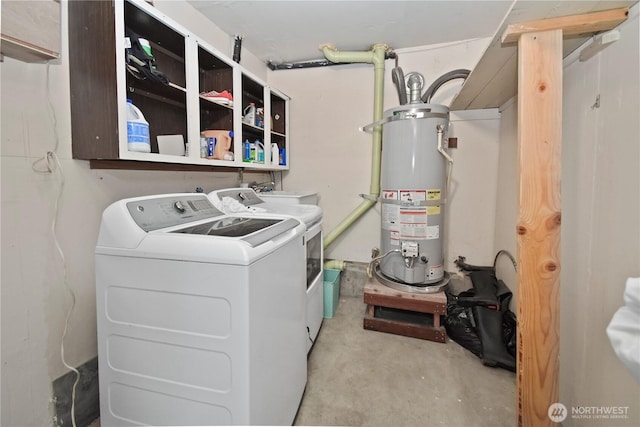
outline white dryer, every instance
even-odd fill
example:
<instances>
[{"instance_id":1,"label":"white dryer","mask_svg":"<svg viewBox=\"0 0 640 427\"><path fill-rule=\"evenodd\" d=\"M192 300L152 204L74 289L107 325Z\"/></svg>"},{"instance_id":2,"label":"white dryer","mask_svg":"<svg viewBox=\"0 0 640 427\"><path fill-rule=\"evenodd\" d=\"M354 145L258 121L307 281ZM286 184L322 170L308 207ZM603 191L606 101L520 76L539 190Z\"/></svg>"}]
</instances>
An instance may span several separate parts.
<instances>
[{"instance_id":1,"label":"white dryer","mask_svg":"<svg viewBox=\"0 0 640 427\"><path fill-rule=\"evenodd\" d=\"M96 285L101 423L102 427L131 425L291 425L302 397L307 378L305 293L298 283L305 278L304 224L291 217L227 215L216 209L205 194L171 194L127 199L116 202L104 211L96 251Z\"/></svg>"},{"instance_id":2,"label":"white dryer","mask_svg":"<svg viewBox=\"0 0 640 427\"><path fill-rule=\"evenodd\" d=\"M318 205L296 204L290 204L263 200L252 188L231 188L213 191L208 195L215 206L227 213L241 211L258 215L270 214L287 215L302 221L306 227L305 239L306 247L306 278L300 282L306 291L306 306L308 335L307 344L307 352L310 350L317 336L323 320L324 313L323 304L323 255L322 210ZM239 203L243 209L236 209Z\"/></svg>"}]
</instances>

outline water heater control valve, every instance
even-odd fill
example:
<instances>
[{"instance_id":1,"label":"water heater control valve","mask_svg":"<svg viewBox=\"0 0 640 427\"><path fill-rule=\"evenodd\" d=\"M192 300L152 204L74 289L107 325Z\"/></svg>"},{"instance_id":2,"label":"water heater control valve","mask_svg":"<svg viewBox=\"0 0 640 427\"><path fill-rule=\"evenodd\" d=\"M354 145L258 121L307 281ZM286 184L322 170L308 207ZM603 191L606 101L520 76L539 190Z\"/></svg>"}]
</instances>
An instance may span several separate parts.
<instances>
[{"instance_id":1,"label":"water heater control valve","mask_svg":"<svg viewBox=\"0 0 640 427\"><path fill-rule=\"evenodd\" d=\"M401 253L403 257L408 258L417 258L419 255L419 247L418 242L412 241L405 241L401 242Z\"/></svg>"}]
</instances>

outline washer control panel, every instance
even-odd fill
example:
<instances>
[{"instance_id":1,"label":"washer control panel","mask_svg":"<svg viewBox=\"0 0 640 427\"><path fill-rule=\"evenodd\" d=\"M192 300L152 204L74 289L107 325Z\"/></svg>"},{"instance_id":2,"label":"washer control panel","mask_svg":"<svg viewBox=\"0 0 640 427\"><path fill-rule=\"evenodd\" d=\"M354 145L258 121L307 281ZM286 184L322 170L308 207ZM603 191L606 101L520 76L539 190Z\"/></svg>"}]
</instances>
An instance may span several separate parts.
<instances>
[{"instance_id":1,"label":"washer control panel","mask_svg":"<svg viewBox=\"0 0 640 427\"><path fill-rule=\"evenodd\" d=\"M230 197L246 206L251 206L263 203L265 202L257 195L253 189L249 188L236 188L232 189L218 191L214 192L215 197L216 197L222 202L223 197Z\"/></svg>"},{"instance_id":2,"label":"washer control panel","mask_svg":"<svg viewBox=\"0 0 640 427\"><path fill-rule=\"evenodd\" d=\"M143 199L128 202L126 206L131 216L139 227L148 232L154 230L170 227L200 220L207 219L223 215L223 213L216 209L209 200L206 195L178 195L166 197Z\"/></svg>"}]
</instances>

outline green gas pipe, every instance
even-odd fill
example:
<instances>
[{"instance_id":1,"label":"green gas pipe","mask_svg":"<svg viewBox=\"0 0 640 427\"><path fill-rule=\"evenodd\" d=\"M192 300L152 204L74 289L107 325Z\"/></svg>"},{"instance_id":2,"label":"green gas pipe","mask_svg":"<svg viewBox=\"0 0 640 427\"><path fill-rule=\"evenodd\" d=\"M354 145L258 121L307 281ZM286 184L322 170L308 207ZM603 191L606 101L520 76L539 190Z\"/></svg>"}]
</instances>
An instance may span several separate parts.
<instances>
[{"instance_id":1,"label":"green gas pipe","mask_svg":"<svg viewBox=\"0 0 640 427\"><path fill-rule=\"evenodd\" d=\"M374 107L373 122L381 121L383 114L383 95L384 87L385 55L389 47L383 44L376 44L368 52L340 52L335 47L327 45L321 46L322 53L329 61L337 63L343 62L356 63L370 63L374 65ZM371 177L369 195L345 218L330 233L325 236L324 243L324 249L328 246L372 207L376 205L380 192L381 161L382 145L382 129L380 124L373 128L372 146Z\"/></svg>"}]
</instances>

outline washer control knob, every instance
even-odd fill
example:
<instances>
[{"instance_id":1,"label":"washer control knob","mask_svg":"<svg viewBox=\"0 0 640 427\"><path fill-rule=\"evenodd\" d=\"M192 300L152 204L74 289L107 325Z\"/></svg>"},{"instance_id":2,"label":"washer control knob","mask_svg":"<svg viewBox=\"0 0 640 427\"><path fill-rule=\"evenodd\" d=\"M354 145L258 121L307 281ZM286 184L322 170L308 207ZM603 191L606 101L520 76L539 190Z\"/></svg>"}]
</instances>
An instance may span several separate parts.
<instances>
[{"instance_id":1,"label":"washer control knob","mask_svg":"<svg viewBox=\"0 0 640 427\"><path fill-rule=\"evenodd\" d=\"M182 203L180 202L182 201L176 201L173 206L178 212L183 213L187 210L186 209Z\"/></svg>"}]
</instances>

